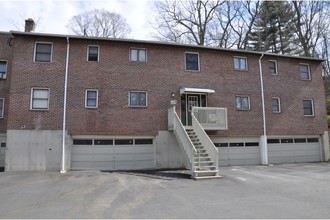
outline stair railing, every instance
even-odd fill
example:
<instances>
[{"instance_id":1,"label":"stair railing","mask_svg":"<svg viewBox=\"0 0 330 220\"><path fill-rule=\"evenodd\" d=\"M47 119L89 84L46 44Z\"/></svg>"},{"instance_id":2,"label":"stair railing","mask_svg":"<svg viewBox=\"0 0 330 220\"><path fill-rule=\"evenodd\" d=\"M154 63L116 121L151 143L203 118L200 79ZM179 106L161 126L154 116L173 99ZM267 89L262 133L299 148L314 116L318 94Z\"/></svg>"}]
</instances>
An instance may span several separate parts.
<instances>
[{"instance_id":1,"label":"stair railing","mask_svg":"<svg viewBox=\"0 0 330 220\"><path fill-rule=\"evenodd\" d=\"M201 125L198 121L194 114L192 112L192 126L194 131L202 144L205 148L207 152L208 152L210 157L214 163L215 166L217 170L218 168L218 149L216 148L211 140ZM194 112L194 111L195 110L191 111Z\"/></svg>"},{"instance_id":2,"label":"stair railing","mask_svg":"<svg viewBox=\"0 0 330 220\"><path fill-rule=\"evenodd\" d=\"M168 124L169 130L173 130L173 132L177 138L177 141L178 139L180 145L184 151L185 155L187 158L192 171L193 173L195 170L195 166L194 161L195 155L197 152L186 131L180 119L175 110L175 107L168 109Z\"/></svg>"}]
</instances>

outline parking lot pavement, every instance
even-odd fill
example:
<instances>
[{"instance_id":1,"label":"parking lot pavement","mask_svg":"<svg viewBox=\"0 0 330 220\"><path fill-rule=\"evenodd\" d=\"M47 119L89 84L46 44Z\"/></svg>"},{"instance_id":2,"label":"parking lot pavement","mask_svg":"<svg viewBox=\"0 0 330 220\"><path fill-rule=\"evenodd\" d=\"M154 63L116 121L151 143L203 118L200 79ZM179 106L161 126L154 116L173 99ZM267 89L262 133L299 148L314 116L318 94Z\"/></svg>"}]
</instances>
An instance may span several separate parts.
<instances>
[{"instance_id":1,"label":"parking lot pavement","mask_svg":"<svg viewBox=\"0 0 330 220\"><path fill-rule=\"evenodd\" d=\"M269 166L247 166L223 167L219 169L223 178L197 181L188 178L187 171L161 171L127 172L74 171L63 174L55 172L0 172L0 218L196 218L319 218L330 218L330 195L329 191L330 173L330 163L312 163L310 164L296 164Z\"/></svg>"}]
</instances>

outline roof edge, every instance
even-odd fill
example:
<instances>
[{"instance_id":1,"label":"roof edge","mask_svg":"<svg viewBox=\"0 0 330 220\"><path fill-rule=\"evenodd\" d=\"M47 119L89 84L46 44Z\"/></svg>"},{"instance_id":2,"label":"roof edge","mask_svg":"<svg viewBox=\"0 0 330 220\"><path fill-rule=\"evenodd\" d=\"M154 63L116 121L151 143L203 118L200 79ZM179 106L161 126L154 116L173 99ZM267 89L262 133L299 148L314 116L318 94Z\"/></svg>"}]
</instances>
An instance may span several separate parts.
<instances>
[{"instance_id":1,"label":"roof edge","mask_svg":"<svg viewBox=\"0 0 330 220\"><path fill-rule=\"evenodd\" d=\"M322 62L327 60L323 58L311 57L300 56L288 55L278 54L266 52L237 49L232 49L216 47L206 46L187 44L175 43L156 41L141 40L135 39L126 39L112 38L94 37L90 37L74 35L43 33L28 32L12 31L12 30L8 32L0 32L1 33L5 33L12 34L13 36L17 35L30 36L47 37L60 38L68 38L82 40L91 40L108 41L117 42L147 44L167 46L184 47L200 49L215 50L236 53L242 53L249 54L270 56L288 58L293 59L297 59L310 60Z\"/></svg>"}]
</instances>

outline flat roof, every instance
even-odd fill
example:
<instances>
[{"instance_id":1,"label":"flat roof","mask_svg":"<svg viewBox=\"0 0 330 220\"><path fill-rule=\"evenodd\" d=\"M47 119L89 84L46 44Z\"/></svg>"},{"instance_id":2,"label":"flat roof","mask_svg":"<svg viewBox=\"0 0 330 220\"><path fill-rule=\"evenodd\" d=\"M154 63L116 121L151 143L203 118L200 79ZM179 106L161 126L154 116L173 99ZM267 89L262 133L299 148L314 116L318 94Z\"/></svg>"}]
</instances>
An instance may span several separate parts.
<instances>
[{"instance_id":1,"label":"flat roof","mask_svg":"<svg viewBox=\"0 0 330 220\"><path fill-rule=\"evenodd\" d=\"M204 49L221 51L237 53L241 53L252 54L261 56L263 54L267 56L272 56L285 58L298 59L310 60L322 62L326 60L324 58L310 57L299 56L287 55L278 54L266 52L256 51L237 49L232 49L216 47L196 45L190 44L186 44L169 42L153 41L143 40L115 38L92 37L73 35L55 34L45 33L27 32L13 31L8 32L1 32L4 33L8 33L14 35L12 36L18 35L29 36L44 37L61 38L65 38L84 40L108 41L115 42L131 43L146 44L157 45L177 47L185 47L199 49Z\"/></svg>"}]
</instances>

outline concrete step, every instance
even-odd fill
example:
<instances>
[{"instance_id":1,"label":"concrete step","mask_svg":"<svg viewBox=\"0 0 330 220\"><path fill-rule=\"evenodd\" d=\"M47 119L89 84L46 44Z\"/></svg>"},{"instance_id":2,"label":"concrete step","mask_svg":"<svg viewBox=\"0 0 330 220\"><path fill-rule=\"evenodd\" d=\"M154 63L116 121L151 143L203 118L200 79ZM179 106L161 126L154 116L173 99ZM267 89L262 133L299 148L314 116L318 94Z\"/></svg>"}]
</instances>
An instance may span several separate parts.
<instances>
[{"instance_id":1,"label":"concrete step","mask_svg":"<svg viewBox=\"0 0 330 220\"><path fill-rule=\"evenodd\" d=\"M206 179L217 178L221 178L220 174L219 176L219 171L217 170L213 170L215 171L195 171L193 175L193 178L196 179Z\"/></svg>"}]
</instances>

